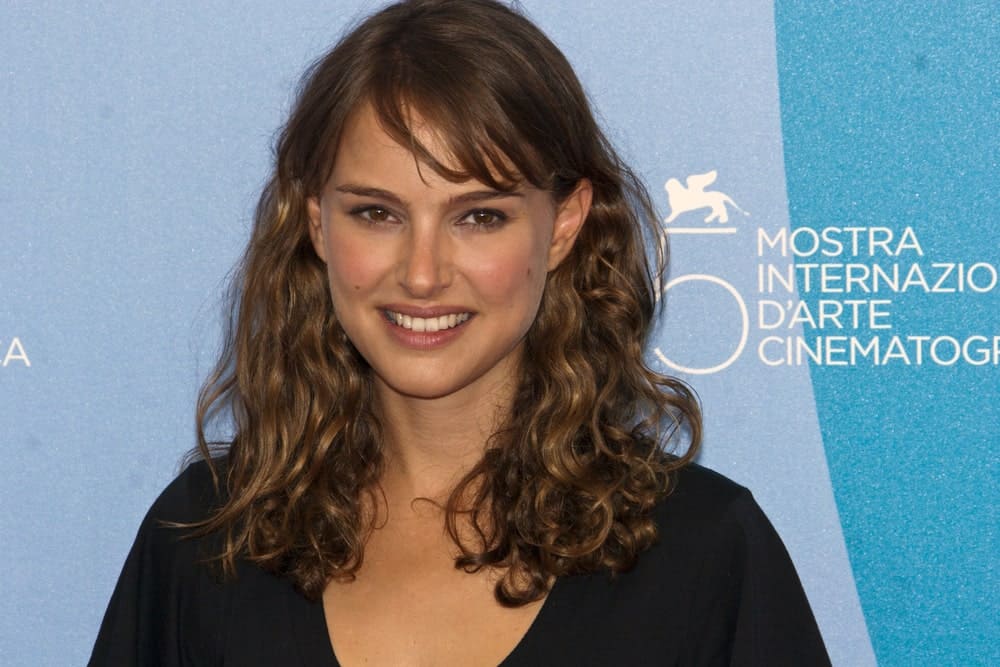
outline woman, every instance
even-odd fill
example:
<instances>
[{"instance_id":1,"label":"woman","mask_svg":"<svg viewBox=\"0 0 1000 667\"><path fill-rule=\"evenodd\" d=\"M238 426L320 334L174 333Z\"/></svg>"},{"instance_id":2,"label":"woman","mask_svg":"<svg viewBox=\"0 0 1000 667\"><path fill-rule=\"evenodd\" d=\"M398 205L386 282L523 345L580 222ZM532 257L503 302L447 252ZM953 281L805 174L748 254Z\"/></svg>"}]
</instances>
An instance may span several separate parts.
<instances>
[{"instance_id":1,"label":"woman","mask_svg":"<svg viewBox=\"0 0 1000 667\"><path fill-rule=\"evenodd\" d=\"M642 348L654 311L653 279L643 248L643 228L655 235L649 197L597 128L581 87L560 51L527 19L491 0L417 0L393 5L361 23L310 70L278 144L275 171L259 202L254 232L239 275L228 347L199 399L200 457L160 496L140 530L98 636L91 664L453 664L457 665L698 664L824 664L826 656L807 603L780 541L746 490L691 463L701 428L696 401L683 383L655 374L642 364ZM224 408L231 411L236 433L221 452L205 438L205 425Z\"/></svg>"}]
</instances>

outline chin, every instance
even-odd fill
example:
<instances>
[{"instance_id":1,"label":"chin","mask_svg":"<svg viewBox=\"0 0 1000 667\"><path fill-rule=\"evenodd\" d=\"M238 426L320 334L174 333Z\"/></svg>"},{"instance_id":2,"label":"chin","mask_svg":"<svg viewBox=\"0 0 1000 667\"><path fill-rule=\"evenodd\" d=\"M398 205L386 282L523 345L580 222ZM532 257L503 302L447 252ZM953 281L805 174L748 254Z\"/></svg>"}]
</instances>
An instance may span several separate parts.
<instances>
[{"instance_id":1,"label":"chin","mask_svg":"<svg viewBox=\"0 0 1000 667\"><path fill-rule=\"evenodd\" d=\"M393 382L382 378L382 383L386 389L402 397L425 400L431 400L444 398L454 394L461 390L466 385L437 382L432 383L424 382L405 381Z\"/></svg>"},{"instance_id":2,"label":"chin","mask_svg":"<svg viewBox=\"0 0 1000 667\"><path fill-rule=\"evenodd\" d=\"M505 393L511 382L516 382L516 374L511 363L514 359L509 355L491 364L484 364L485 359L475 360L469 359L467 355L455 354L446 359L422 360L401 358L383 359L383 363L372 367L375 380L382 390L400 397L422 400L432 400L463 396L474 401L482 400L498 393Z\"/></svg>"},{"instance_id":3,"label":"chin","mask_svg":"<svg viewBox=\"0 0 1000 667\"><path fill-rule=\"evenodd\" d=\"M373 365L372 370L375 381L385 390L403 396L426 399L443 397L455 392L466 384L460 378L453 376L446 376L447 368L422 368L412 365L403 371L398 363L384 369Z\"/></svg>"}]
</instances>

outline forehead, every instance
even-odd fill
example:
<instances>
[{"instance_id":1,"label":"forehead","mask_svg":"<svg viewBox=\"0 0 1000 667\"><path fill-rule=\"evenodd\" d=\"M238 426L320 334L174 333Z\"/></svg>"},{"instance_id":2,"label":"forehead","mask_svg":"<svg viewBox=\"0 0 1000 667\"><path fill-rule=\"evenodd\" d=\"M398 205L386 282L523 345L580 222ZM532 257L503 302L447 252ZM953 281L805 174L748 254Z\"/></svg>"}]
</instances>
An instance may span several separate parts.
<instances>
[{"instance_id":1,"label":"forehead","mask_svg":"<svg viewBox=\"0 0 1000 667\"><path fill-rule=\"evenodd\" d=\"M368 173L372 176L386 176L390 167L397 171L411 171L417 173L422 181L441 180L456 183L476 180L498 190L512 190L521 185L524 180L515 166L494 147L480 151L473 142L456 140L438 126L426 120L424 116L414 111L403 109L404 119L387 119L377 113L371 104L364 103L347 117L333 156L332 177L348 171ZM501 162L499 169L492 165L496 160ZM455 153L465 153L461 157Z\"/></svg>"},{"instance_id":2,"label":"forehead","mask_svg":"<svg viewBox=\"0 0 1000 667\"><path fill-rule=\"evenodd\" d=\"M510 206L543 220L550 220L556 209L556 202L548 191L538 188L523 180L503 189L469 174L461 178L445 178L436 168L425 161L409 146L402 145L385 130L374 113L370 109L358 111L344 127L330 177L322 189L325 196L341 197L345 195L386 199L407 206L450 208L458 205L467 206L478 202L504 199ZM414 125L413 134L435 157L449 166L460 168L453 159L435 156L450 155L446 145L432 126L418 123Z\"/></svg>"},{"instance_id":3,"label":"forehead","mask_svg":"<svg viewBox=\"0 0 1000 667\"><path fill-rule=\"evenodd\" d=\"M332 172L334 178L350 173L376 177L407 168L432 171L422 164L416 151L402 144L385 129L370 105L364 104L348 117L335 150ZM450 167L455 162L429 125L417 117L411 125L414 139L435 156L435 160Z\"/></svg>"}]
</instances>

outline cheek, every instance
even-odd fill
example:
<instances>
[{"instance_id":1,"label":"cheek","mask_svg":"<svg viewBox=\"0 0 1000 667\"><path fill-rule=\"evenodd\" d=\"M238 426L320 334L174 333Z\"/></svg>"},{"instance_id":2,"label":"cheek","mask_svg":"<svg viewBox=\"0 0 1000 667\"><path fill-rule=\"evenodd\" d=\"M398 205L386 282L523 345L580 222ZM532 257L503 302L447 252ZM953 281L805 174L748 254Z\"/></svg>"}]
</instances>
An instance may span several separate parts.
<instances>
[{"instance_id":1,"label":"cheek","mask_svg":"<svg viewBox=\"0 0 1000 667\"><path fill-rule=\"evenodd\" d=\"M474 275L477 288L481 295L496 305L512 309L530 309L532 319L543 289L546 275L545 255L529 244L523 246L508 248L501 252L493 252L480 258L467 268L466 275Z\"/></svg>"},{"instance_id":2,"label":"cheek","mask_svg":"<svg viewBox=\"0 0 1000 667\"><path fill-rule=\"evenodd\" d=\"M349 293L363 290L373 285L384 271L382 259L379 252L368 243L362 242L350 235L331 236L327 241L328 274L334 298L339 294Z\"/></svg>"}]
</instances>

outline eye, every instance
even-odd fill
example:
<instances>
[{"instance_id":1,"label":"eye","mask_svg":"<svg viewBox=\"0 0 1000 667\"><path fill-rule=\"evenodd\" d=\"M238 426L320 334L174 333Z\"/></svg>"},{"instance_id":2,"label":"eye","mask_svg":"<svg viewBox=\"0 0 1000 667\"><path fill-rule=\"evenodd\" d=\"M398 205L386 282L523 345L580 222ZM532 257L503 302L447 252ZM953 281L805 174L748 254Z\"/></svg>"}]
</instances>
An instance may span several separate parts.
<instances>
[{"instance_id":1,"label":"eye","mask_svg":"<svg viewBox=\"0 0 1000 667\"><path fill-rule=\"evenodd\" d=\"M467 213L461 221L464 224L484 229L492 229L500 227L507 221L507 217L503 212L492 209L479 209Z\"/></svg>"},{"instance_id":2,"label":"eye","mask_svg":"<svg viewBox=\"0 0 1000 667\"><path fill-rule=\"evenodd\" d=\"M388 209L378 206L361 206L350 210L351 215L358 217L369 223L378 224L391 222L395 220L394 216Z\"/></svg>"}]
</instances>

